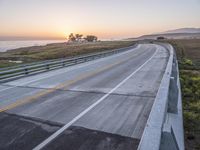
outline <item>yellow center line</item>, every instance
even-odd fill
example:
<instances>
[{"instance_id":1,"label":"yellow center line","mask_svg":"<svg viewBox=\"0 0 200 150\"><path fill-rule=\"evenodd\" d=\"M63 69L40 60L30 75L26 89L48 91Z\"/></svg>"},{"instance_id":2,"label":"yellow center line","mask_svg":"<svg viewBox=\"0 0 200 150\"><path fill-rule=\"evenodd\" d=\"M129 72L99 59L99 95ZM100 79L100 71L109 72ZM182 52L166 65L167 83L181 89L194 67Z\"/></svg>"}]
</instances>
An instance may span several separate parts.
<instances>
[{"instance_id":1,"label":"yellow center line","mask_svg":"<svg viewBox=\"0 0 200 150\"><path fill-rule=\"evenodd\" d=\"M49 89L46 89L39 92L35 95L26 97L22 99L16 100L16 102L9 105L1 109L0 108L0 112L5 112L3 111L9 110L14 108L25 104L38 99L39 98L47 95L57 90L64 88L64 90L66 90L70 87L69 86L77 82L87 78L95 75L103 71L105 71L124 62L130 59L134 56L136 55L132 55L132 56L125 60L120 61L116 63L106 66L96 71L90 72L86 74L78 76L76 79L71 80L64 83L62 83L53 88Z\"/></svg>"}]
</instances>

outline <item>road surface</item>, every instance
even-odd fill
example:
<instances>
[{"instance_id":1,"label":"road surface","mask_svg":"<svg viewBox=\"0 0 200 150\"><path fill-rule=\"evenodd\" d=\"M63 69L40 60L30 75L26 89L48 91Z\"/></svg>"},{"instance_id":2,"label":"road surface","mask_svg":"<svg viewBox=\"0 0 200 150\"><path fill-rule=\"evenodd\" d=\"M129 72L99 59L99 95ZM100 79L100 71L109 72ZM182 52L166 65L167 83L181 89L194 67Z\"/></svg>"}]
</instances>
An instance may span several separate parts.
<instances>
[{"instance_id":1,"label":"road surface","mask_svg":"<svg viewBox=\"0 0 200 150\"><path fill-rule=\"evenodd\" d=\"M93 150L122 150L137 149L138 144L143 132L147 120L168 61L168 51L159 45L151 44L141 44L127 51L103 58L69 67L19 79L14 81L8 82L0 85L0 149L39 149L42 144L42 149ZM59 136L55 135L60 131Z\"/></svg>"}]
</instances>

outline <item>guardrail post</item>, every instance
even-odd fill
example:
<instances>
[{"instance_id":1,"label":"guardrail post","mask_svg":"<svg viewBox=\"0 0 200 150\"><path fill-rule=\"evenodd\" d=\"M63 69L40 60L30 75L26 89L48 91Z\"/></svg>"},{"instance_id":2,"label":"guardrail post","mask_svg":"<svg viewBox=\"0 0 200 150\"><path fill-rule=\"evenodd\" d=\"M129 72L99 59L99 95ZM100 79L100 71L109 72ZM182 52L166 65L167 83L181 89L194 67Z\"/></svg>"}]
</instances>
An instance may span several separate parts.
<instances>
[{"instance_id":1,"label":"guardrail post","mask_svg":"<svg viewBox=\"0 0 200 150\"><path fill-rule=\"evenodd\" d=\"M49 68L49 64L46 65L46 70L49 70L50 66Z\"/></svg>"},{"instance_id":2,"label":"guardrail post","mask_svg":"<svg viewBox=\"0 0 200 150\"><path fill-rule=\"evenodd\" d=\"M63 68L65 65L65 61L63 61L62 64Z\"/></svg>"},{"instance_id":3,"label":"guardrail post","mask_svg":"<svg viewBox=\"0 0 200 150\"><path fill-rule=\"evenodd\" d=\"M74 59L74 64L77 64L78 60L76 59Z\"/></svg>"},{"instance_id":4,"label":"guardrail post","mask_svg":"<svg viewBox=\"0 0 200 150\"><path fill-rule=\"evenodd\" d=\"M29 74L28 68L25 68L24 71L25 71L25 75Z\"/></svg>"}]
</instances>

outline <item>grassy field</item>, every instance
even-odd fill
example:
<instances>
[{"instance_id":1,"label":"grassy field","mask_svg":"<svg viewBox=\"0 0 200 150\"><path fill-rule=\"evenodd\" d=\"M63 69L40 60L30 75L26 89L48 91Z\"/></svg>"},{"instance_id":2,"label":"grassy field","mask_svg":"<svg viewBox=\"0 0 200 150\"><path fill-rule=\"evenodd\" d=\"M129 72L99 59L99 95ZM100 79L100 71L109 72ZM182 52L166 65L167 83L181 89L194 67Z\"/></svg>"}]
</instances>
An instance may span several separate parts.
<instances>
[{"instance_id":1,"label":"grassy field","mask_svg":"<svg viewBox=\"0 0 200 150\"><path fill-rule=\"evenodd\" d=\"M200 150L200 39L194 39L190 40L178 40L168 41L175 47L179 63L180 77L181 85L182 89L183 107L184 124L185 136L185 142L186 150Z\"/></svg>"},{"instance_id":2,"label":"grassy field","mask_svg":"<svg viewBox=\"0 0 200 150\"><path fill-rule=\"evenodd\" d=\"M38 61L54 59L61 58L73 57L74 56L85 54L97 52L114 49L117 48L126 47L134 44L134 42L128 41L100 41L100 42L80 43L61 43L49 44L45 46L37 46L22 48L17 49L8 51L6 52L0 52L0 68L5 67L16 65L16 63L12 62L10 62L10 60L15 61L23 61L23 63L35 62Z\"/></svg>"}]
</instances>

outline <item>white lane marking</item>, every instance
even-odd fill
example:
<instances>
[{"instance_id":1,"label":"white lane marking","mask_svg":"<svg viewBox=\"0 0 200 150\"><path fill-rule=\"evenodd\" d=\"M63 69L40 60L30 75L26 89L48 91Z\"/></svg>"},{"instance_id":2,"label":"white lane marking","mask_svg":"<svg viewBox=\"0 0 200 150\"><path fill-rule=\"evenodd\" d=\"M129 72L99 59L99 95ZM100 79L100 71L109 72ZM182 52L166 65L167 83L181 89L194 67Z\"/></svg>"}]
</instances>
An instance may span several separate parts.
<instances>
[{"instance_id":1,"label":"white lane marking","mask_svg":"<svg viewBox=\"0 0 200 150\"><path fill-rule=\"evenodd\" d=\"M104 100L113 92L123 84L129 79L145 65L154 57L157 51L157 48L156 50L152 56L143 64L138 68L122 81L112 89L106 94L90 106L82 112L68 123L66 124L61 128L49 137L43 141L43 142L36 146L33 150L41 150L43 148L57 137L64 131L69 127L75 122L88 112L101 102Z\"/></svg>"},{"instance_id":2,"label":"white lane marking","mask_svg":"<svg viewBox=\"0 0 200 150\"><path fill-rule=\"evenodd\" d=\"M97 59L97 61L94 60L92 63L92 61L86 64L79 64L81 65L77 67L79 68L75 68L71 70L70 69L72 68L66 68L66 71L62 72L59 71L61 70L56 70L58 71L53 74L49 75L50 74L46 75L45 75L39 78L40 79L35 79L25 82L21 84L13 85L15 86L9 87L4 89L0 90L0 92L10 89L14 88L18 86L21 86L32 83L33 82L38 81L43 79L48 78L61 74L71 71L76 70L74 69L78 69L82 67L86 67L93 64L98 63L100 59ZM120 55L125 54L131 52L132 52L140 48L141 46L142 45L137 45L137 47L129 49L131 50L129 52L129 50L123 53L119 53L119 55L110 55L115 57L118 56L122 56ZM7 85L5 84L1 84L5 86ZM109 57L105 57L103 58L107 58ZM105 61L103 60L101 59L101 61ZM10 86L9 83L7 84ZM73 65L72 67L74 67ZM61 69L63 69L62 67Z\"/></svg>"},{"instance_id":3,"label":"white lane marking","mask_svg":"<svg viewBox=\"0 0 200 150\"><path fill-rule=\"evenodd\" d=\"M8 89L14 88L13 85L12 87L8 87L1 90L0 91L0 92L4 91Z\"/></svg>"}]
</instances>

